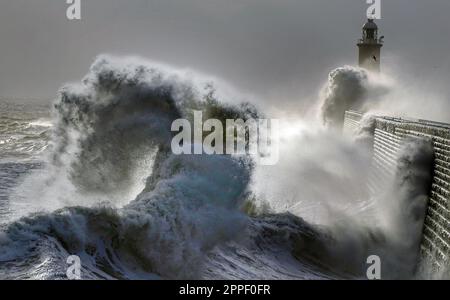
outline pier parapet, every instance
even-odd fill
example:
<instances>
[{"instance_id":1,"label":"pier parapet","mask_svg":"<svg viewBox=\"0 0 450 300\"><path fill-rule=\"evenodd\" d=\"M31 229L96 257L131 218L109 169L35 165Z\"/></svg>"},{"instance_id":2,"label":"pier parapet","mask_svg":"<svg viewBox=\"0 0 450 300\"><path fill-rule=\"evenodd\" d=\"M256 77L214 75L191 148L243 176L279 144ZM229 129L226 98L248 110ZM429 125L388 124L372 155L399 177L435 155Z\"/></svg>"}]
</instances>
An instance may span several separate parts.
<instances>
[{"instance_id":1,"label":"pier parapet","mask_svg":"<svg viewBox=\"0 0 450 300\"><path fill-rule=\"evenodd\" d=\"M374 191L394 174L395 170L398 152L406 137L421 137L429 139L433 146L434 151L432 183L430 191L427 211L423 229L423 236L421 248L423 256L431 259L437 268L448 263L450 258L450 124L417 119L401 118L382 116L374 116L373 149L372 171L369 177L369 190ZM348 110L345 114L344 127L344 132L350 134L359 128L363 117L362 113Z\"/></svg>"}]
</instances>

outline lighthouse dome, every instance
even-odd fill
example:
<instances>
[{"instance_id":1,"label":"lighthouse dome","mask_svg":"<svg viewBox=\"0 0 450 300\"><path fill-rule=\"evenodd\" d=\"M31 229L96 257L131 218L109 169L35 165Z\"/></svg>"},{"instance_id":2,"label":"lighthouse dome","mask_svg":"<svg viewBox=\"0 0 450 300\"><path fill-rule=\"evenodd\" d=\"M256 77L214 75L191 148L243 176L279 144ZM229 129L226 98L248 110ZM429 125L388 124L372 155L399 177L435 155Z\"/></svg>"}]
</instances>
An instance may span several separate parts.
<instances>
[{"instance_id":1,"label":"lighthouse dome","mask_svg":"<svg viewBox=\"0 0 450 300\"><path fill-rule=\"evenodd\" d=\"M363 30L377 30L378 28L378 27L375 22L371 19L367 19L369 20L363 25Z\"/></svg>"}]
</instances>

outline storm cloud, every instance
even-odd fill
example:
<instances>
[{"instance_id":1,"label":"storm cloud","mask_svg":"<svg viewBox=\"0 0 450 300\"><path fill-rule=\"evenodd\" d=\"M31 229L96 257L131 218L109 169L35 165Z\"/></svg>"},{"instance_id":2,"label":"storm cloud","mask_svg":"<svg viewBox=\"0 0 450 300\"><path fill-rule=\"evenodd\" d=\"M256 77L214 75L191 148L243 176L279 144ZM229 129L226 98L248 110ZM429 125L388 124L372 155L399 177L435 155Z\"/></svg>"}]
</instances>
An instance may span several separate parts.
<instances>
[{"instance_id":1,"label":"storm cloud","mask_svg":"<svg viewBox=\"0 0 450 300\"><path fill-rule=\"evenodd\" d=\"M192 69L224 79L241 91L255 95L262 105L300 111L317 97L317 92L326 80L329 71L344 64L355 65L357 57L356 41L360 36L367 6L364 0L119 0L82 0L82 21L70 21L66 19L66 0L16 0L0 2L0 97L37 98L47 99L55 97L59 86L67 82L79 80L97 55L104 53L120 55L138 55L178 67ZM382 66L384 70L399 69L413 80L418 79L427 87L448 96L450 87L445 83L450 71L450 41L448 37L450 4L449 0L395 0L382 2L382 19L378 22L382 35L386 35Z\"/></svg>"}]
</instances>

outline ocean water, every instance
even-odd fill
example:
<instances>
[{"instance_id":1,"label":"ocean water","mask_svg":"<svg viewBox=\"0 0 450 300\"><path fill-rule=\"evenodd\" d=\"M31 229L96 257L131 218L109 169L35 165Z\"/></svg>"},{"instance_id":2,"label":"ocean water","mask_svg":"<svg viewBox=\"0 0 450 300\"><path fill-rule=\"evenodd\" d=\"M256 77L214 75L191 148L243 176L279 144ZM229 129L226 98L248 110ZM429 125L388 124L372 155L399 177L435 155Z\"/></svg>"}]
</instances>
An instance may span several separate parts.
<instances>
[{"instance_id":1,"label":"ocean water","mask_svg":"<svg viewBox=\"0 0 450 300\"><path fill-rule=\"evenodd\" d=\"M0 279L67 279L67 258L72 255L80 256L82 279L325 279L366 278L367 257L374 254L381 256L385 278L412 278L419 245L398 243L391 229L376 225L370 209L372 201L360 201L360 175L363 165L354 166L359 154L344 142L330 136L302 140L304 147L295 148L278 170L272 169L262 175L247 156L207 155L173 155L170 150L171 122L180 117L189 118L191 109L197 109L214 118L245 117L255 112L247 107L227 104L226 99L211 101L211 91L205 89L190 77L186 79L177 71L143 61L100 57L80 84L64 86L54 102L22 101L3 99L0 103ZM326 222L320 222L313 214L317 207L327 207ZM292 169L306 171L295 176L287 175ZM407 230L396 230L402 235L415 236ZM352 166L347 170L338 164ZM270 199L260 199L272 193ZM393 216L399 226L399 217ZM334 206L341 208L333 213Z\"/></svg>"},{"instance_id":2,"label":"ocean water","mask_svg":"<svg viewBox=\"0 0 450 300\"><path fill-rule=\"evenodd\" d=\"M49 142L50 116L50 100L46 103L34 101L26 101L2 99L0 102L0 223L4 223L8 219L9 207L9 195L11 191L18 183L23 176L32 170L40 168L42 161L41 155L47 147Z\"/></svg>"},{"instance_id":3,"label":"ocean water","mask_svg":"<svg viewBox=\"0 0 450 300\"><path fill-rule=\"evenodd\" d=\"M44 212L20 213L21 207L13 204L23 204L22 193L26 194L21 186L27 178L45 174L45 169L49 162L49 148L54 120L50 117L51 105L34 101L0 100L1 113L0 126L0 222L2 230L0 237L0 279L66 279L66 259L71 253L79 254L87 262L82 272L86 279L100 279L147 278L151 279L164 278L254 279L329 278L329 275L322 274L317 266L295 259L290 252L288 235L308 229L301 224L297 224L290 216L273 216L264 220L246 220L246 233L235 240L203 253L180 253L172 258L176 265L165 271L166 275L162 276L157 272L145 271L146 266L139 266L139 262L134 258L127 262L125 258L117 258L106 249L99 250L95 249L96 254L90 253L86 249L81 252L72 250L63 239L71 237L69 233L63 238L48 228L52 226L60 226L61 231L69 230L67 220L57 224L68 214L89 216L101 226L115 226L116 219L110 215L112 208L92 208L94 212L88 212L87 208L80 207L64 208L68 211L55 212L43 206ZM192 266L193 270L183 270L184 265L197 264L199 260L203 261L201 270L196 266ZM145 247L152 248L151 238ZM175 244L168 243L167 247L179 247ZM33 201L46 201L37 197ZM73 224L75 232L78 225ZM109 217L112 224L107 224ZM277 240L270 240L273 235ZM231 220L237 216L230 216ZM105 248L104 244L98 248Z\"/></svg>"}]
</instances>

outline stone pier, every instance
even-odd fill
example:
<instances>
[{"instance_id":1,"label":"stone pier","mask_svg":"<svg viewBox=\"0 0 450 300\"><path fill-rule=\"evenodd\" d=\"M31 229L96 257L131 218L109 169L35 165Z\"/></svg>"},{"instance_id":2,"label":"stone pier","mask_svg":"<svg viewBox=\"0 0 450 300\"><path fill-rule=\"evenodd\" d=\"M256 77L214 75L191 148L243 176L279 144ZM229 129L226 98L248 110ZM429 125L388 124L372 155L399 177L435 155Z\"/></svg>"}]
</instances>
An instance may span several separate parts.
<instances>
[{"instance_id":1,"label":"stone pier","mask_svg":"<svg viewBox=\"0 0 450 300\"><path fill-rule=\"evenodd\" d=\"M373 154L372 171L370 175L369 189L373 191L380 184L391 176L395 171L397 153L406 137L424 137L431 140L434 148L433 179L431 188L429 192L429 199L423 234L422 249L423 256L431 258L434 264L438 267L449 261L450 255L450 124L414 119L397 118L382 116L378 116L373 118L375 123L373 135ZM360 112L353 111L346 111L343 132L350 133L358 129L363 116Z\"/></svg>"}]
</instances>

